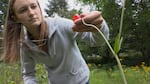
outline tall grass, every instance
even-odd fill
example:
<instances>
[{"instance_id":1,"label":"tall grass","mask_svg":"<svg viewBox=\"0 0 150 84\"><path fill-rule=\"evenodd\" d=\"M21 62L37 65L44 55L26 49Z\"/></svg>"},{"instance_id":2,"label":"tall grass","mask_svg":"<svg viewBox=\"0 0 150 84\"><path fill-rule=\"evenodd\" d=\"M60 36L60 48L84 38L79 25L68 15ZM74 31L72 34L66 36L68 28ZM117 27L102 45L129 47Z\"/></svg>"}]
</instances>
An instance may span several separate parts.
<instances>
[{"instance_id":1,"label":"tall grass","mask_svg":"<svg viewBox=\"0 0 150 84\"><path fill-rule=\"evenodd\" d=\"M83 18L82 21L82 23L87 26L95 28L100 34L104 39L107 45L114 56L118 64L118 66L120 70L122 76L123 82L125 84L127 84L127 81L123 70L122 67L121 63L118 57L118 53L120 50L123 38L122 36L121 38L123 24L123 20L125 8L125 4L126 0L124 0L124 3L122 9L120 22L120 26L118 35L117 35L115 40L114 49L113 49L108 40L105 36L100 30L100 29L95 26L96 25L90 24L85 22Z\"/></svg>"},{"instance_id":2,"label":"tall grass","mask_svg":"<svg viewBox=\"0 0 150 84\"><path fill-rule=\"evenodd\" d=\"M14 65L13 63L13 65L9 64L0 63L0 84L21 84L22 80L21 73L21 71L18 64Z\"/></svg>"},{"instance_id":3,"label":"tall grass","mask_svg":"<svg viewBox=\"0 0 150 84\"><path fill-rule=\"evenodd\" d=\"M100 69L100 68L95 69L91 69L90 82L90 84L122 84L122 80L120 72L117 66L113 67L115 68L109 68L107 69L104 67ZM135 69L137 68L135 67L128 67L124 68L124 69L128 83L129 84L149 84L150 80L150 72L149 70L146 74L144 70L142 70L142 68Z\"/></svg>"},{"instance_id":4,"label":"tall grass","mask_svg":"<svg viewBox=\"0 0 150 84\"><path fill-rule=\"evenodd\" d=\"M110 67L103 65L105 66L95 67L97 66L93 67L93 66L94 65L90 66L90 84L122 84L122 76L121 76L119 68L116 66L110 68ZM124 67L123 66L124 72L126 75L126 79L127 77L128 84L149 84L150 80L150 66L146 66L142 65L140 66ZM23 82L20 70L20 65L12 65L4 64L0 63L0 84L23 84ZM36 75L39 82L39 84L48 84L47 75L43 66L41 65L37 65L37 71Z\"/></svg>"}]
</instances>

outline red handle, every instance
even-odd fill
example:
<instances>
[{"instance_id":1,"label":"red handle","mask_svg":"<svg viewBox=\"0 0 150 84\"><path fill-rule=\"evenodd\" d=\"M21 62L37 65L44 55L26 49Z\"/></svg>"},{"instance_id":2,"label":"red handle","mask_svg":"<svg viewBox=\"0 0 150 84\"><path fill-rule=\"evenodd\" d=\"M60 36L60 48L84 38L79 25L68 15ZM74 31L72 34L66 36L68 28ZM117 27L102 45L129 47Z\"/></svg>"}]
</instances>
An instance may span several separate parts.
<instances>
[{"instance_id":1,"label":"red handle","mask_svg":"<svg viewBox=\"0 0 150 84\"><path fill-rule=\"evenodd\" d=\"M74 21L80 18L80 15L76 14L72 17L73 22Z\"/></svg>"}]
</instances>

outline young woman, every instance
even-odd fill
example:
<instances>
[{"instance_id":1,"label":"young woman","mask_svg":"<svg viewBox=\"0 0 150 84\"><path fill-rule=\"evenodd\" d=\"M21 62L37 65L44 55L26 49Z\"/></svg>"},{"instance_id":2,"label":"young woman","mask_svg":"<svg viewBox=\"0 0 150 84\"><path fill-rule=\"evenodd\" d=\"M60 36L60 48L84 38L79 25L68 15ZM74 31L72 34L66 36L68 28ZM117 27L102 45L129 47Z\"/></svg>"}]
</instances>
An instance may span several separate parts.
<instances>
[{"instance_id":1,"label":"young woman","mask_svg":"<svg viewBox=\"0 0 150 84\"><path fill-rule=\"evenodd\" d=\"M24 82L26 84L38 84L38 81L36 80L35 73L36 69L35 68L36 63L40 63L44 64L45 68L47 71L48 77L50 84L88 84L89 78L89 70L81 54L76 42L76 39L79 39L89 41L90 45L93 46L99 46L103 44L104 42L103 38L101 37L95 29L91 27L91 28L86 26L82 23L81 18L85 20L88 23L94 24L95 25L100 28L100 29L108 39L109 34L109 30L106 23L103 19L100 12L96 11L86 14L81 14L79 19L74 22L71 20L63 18L58 17L52 18L46 18L42 16L42 13L39 4L37 0L9 0L8 6L7 17L6 15L4 34L4 53L2 59L6 62L11 63L15 63L20 57L22 65L22 70Z\"/></svg>"}]
</instances>

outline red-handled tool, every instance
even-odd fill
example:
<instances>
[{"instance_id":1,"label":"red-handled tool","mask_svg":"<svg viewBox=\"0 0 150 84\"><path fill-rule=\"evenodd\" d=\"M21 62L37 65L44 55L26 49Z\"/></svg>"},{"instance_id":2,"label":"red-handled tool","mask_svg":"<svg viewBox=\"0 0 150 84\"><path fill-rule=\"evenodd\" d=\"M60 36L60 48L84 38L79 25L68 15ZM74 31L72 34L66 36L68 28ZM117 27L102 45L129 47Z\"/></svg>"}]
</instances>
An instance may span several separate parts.
<instances>
[{"instance_id":1,"label":"red-handled tool","mask_svg":"<svg viewBox=\"0 0 150 84\"><path fill-rule=\"evenodd\" d=\"M72 17L73 22L74 21L78 19L81 18L80 15L76 14Z\"/></svg>"}]
</instances>

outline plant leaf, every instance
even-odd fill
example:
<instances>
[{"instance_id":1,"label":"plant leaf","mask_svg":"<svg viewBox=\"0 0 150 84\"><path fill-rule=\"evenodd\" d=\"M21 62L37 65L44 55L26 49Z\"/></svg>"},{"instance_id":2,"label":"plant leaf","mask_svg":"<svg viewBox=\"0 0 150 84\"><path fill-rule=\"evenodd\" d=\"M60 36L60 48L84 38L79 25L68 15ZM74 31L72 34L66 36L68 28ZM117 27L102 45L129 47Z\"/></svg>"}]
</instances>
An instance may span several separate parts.
<instances>
[{"instance_id":1,"label":"plant leaf","mask_svg":"<svg viewBox=\"0 0 150 84\"><path fill-rule=\"evenodd\" d=\"M119 35L120 34L118 34L115 39L114 50L115 53L117 54L120 50L123 39L123 37L120 38Z\"/></svg>"}]
</instances>

